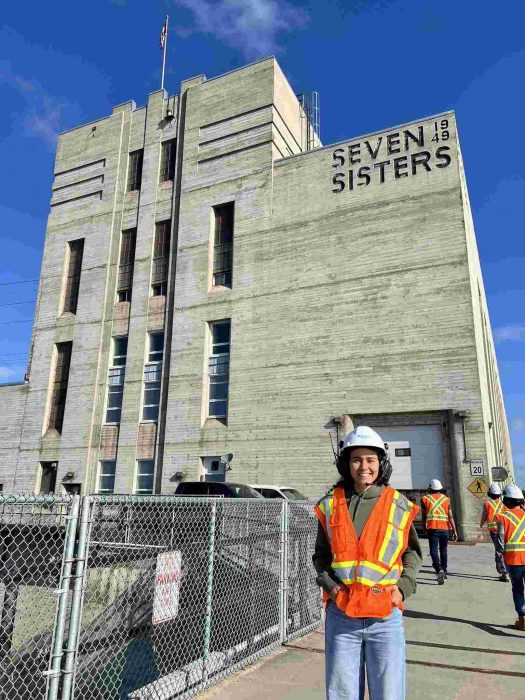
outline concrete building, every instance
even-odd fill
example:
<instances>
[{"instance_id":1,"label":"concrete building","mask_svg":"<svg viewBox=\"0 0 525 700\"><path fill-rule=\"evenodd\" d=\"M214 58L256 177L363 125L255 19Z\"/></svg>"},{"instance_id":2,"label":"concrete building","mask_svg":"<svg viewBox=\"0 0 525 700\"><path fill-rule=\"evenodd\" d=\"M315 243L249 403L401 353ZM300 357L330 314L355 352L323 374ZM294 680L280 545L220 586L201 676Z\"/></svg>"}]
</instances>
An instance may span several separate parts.
<instances>
[{"instance_id":1,"label":"concrete building","mask_svg":"<svg viewBox=\"0 0 525 700\"><path fill-rule=\"evenodd\" d=\"M395 465L395 485L413 494L425 489L431 476L442 479L451 494L462 536L475 536L481 501L466 489L475 478L490 484L492 467L504 466L512 477L511 449L454 115L451 111L323 148L312 134L310 113L306 113L275 60L270 58L213 79L200 76L183 82L178 96L155 91L142 109L131 102L116 106L111 115L60 135L26 384L1 388L2 405L10 407L1 419L0 478L5 491L73 490L125 493L172 493L179 479L222 478L248 483L288 483L317 498L337 477L325 425L331 416L344 414L377 428L389 442ZM228 474L218 457L230 452L234 455Z\"/></svg>"}]
</instances>

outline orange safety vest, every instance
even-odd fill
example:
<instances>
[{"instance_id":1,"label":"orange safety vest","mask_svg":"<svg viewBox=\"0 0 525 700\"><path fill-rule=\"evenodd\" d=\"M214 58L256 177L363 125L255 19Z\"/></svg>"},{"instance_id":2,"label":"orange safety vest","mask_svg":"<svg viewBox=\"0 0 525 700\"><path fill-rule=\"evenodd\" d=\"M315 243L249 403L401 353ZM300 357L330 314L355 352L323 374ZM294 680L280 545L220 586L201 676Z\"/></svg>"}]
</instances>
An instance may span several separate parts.
<instances>
[{"instance_id":1,"label":"orange safety vest","mask_svg":"<svg viewBox=\"0 0 525 700\"><path fill-rule=\"evenodd\" d=\"M497 524L495 518L495 516L500 514L505 507L501 498L495 499L488 498L485 502L486 514L486 518L487 524L489 531L493 532L497 532Z\"/></svg>"},{"instance_id":2,"label":"orange safety vest","mask_svg":"<svg viewBox=\"0 0 525 700\"><path fill-rule=\"evenodd\" d=\"M449 524L450 499L443 494L428 494L422 497L422 502L425 506L426 512L426 528L429 529L449 530Z\"/></svg>"},{"instance_id":3,"label":"orange safety vest","mask_svg":"<svg viewBox=\"0 0 525 700\"><path fill-rule=\"evenodd\" d=\"M504 527L504 560L506 565L525 565L525 513L521 508L517 507L512 509L506 508L495 516L496 523L501 522Z\"/></svg>"},{"instance_id":4,"label":"orange safety vest","mask_svg":"<svg viewBox=\"0 0 525 700\"><path fill-rule=\"evenodd\" d=\"M345 585L337 595L336 605L351 618L384 618L392 613L391 587L398 582L403 568L401 558L407 547L410 526L420 508L388 485L382 492L367 521L358 539L348 508L344 488L337 487L326 495L315 507L316 514L325 531L332 550L332 569ZM327 593L323 592L325 602L330 599Z\"/></svg>"}]
</instances>

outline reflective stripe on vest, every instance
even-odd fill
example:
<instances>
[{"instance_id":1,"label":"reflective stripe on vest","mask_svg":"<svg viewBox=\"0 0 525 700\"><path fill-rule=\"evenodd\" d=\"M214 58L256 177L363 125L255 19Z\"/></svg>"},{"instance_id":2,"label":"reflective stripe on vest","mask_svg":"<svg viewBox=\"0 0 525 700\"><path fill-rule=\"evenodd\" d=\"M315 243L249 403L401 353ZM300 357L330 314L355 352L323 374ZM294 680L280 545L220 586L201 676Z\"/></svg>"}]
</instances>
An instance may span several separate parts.
<instances>
[{"instance_id":1,"label":"reflective stripe on vest","mask_svg":"<svg viewBox=\"0 0 525 700\"><path fill-rule=\"evenodd\" d=\"M389 520L385 535L377 558L384 566L368 561L336 561L336 553L331 566L343 583L348 584L358 582L368 586L381 585L393 585L399 580L402 570L402 566L396 564L402 552L404 539L404 532L410 520L414 506L399 491L395 491L389 513ZM324 517L328 541L332 546L332 538L330 522L330 517L333 513L334 501L333 492L328 494L318 503L318 507Z\"/></svg>"},{"instance_id":2,"label":"reflective stripe on vest","mask_svg":"<svg viewBox=\"0 0 525 700\"><path fill-rule=\"evenodd\" d=\"M510 552L525 552L525 511L522 517L518 518L514 513L509 510L506 510L500 513L500 518L504 518L514 526L514 530L511 534L509 539L505 543L505 553Z\"/></svg>"},{"instance_id":3,"label":"reflective stripe on vest","mask_svg":"<svg viewBox=\"0 0 525 700\"><path fill-rule=\"evenodd\" d=\"M497 524L494 518L501 513L503 508L503 503L501 499L499 499L497 504L491 500L487 500L485 504L487 509L487 525L490 530L497 531Z\"/></svg>"},{"instance_id":4,"label":"reflective stripe on vest","mask_svg":"<svg viewBox=\"0 0 525 700\"><path fill-rule=\"evenodd\" d=\"M432 494L428 494L425 498L427 498L432 504L428 512L426 517L427 521L433 521L448 522L448 516L445 511L444 504L449 500L446 496L442 494L438 497L433 496Z\"/></svg>"}]
</instances>

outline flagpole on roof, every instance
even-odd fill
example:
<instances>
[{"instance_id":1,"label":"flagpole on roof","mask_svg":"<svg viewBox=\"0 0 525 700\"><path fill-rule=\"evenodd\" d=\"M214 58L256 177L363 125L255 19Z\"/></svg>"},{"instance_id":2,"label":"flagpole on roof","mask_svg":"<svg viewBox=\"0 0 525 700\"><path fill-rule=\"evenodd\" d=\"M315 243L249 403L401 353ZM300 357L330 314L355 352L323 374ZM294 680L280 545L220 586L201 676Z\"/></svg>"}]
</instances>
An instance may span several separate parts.
<instances>
[{"instance_id":1,"label":"flagpole on roof","mask_svg":"<svg viewBox=\"0 0 525 700\"><path fill-rule=\"evenodd\" d=\"M160 46L163 51L162 69L161 80L161 91L164 87L165 64L166 56L167 41L168 27L168 20L170 16L166 15L166 19L161 31L160 40Z\"/></svg>"}]
</instances>

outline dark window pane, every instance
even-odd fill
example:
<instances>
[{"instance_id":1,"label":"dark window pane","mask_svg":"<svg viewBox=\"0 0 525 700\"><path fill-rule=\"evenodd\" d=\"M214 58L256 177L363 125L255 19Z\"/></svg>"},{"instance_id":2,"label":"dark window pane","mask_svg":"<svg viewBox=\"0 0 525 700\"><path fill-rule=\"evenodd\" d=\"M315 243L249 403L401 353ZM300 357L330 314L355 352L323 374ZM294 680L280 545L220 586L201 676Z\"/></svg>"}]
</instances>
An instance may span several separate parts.
<instances>
[{"instance_id":1,"label":"dark window pane","mask_svg":"<svg viewBox=\"0 0 525 700\"><path fill-rule=\"evenodd\" d=\"M217 384L215 383L210 384L210 399L220 399L227 400L228 396L228 382L225 382Z\"/></svg>"},{"instance_id":2,"label":"dark window pane","mask_svg":"<svg viewBox=\"0 0 525 700\"><path fill-rule=\"evenodd\" d=\"M213 332L213 343L229 343L230 339L230 322L226 321L228 322L214 323L212 328Z\"/></svg>"},{"instance_id":3,"label":"dark window pane","mask_svg":"<svg viewBox=\"0 0 525 700\"><path fill-rule=\"evenodd\" d=\"M114 337L114 349L113 366L120 366L125 365L126 361L127 352L128 340L127 336L123 336L119 337Z\"/></svg>"},{"instance_id":4,"label":"dark window pane","mask_svg":"<svg viewBox=\"0 0 525 700\"><path fill-rule=\"evenodd\" d=\"M210 401L209 406L209 415L212 417L225 417L227 414L227 401Z\"/></svg>"},{"instance_id":5,"label":"dark window pane","mask_svg":"<svg viewBox=\"0 0 525 700\"><path fill-rule=\"evenodd\" d=\"M159 406L157 405L155 406L144 406L143 411L143 420L148 421L158 421Z\"/></svg>"}]
</instances>

